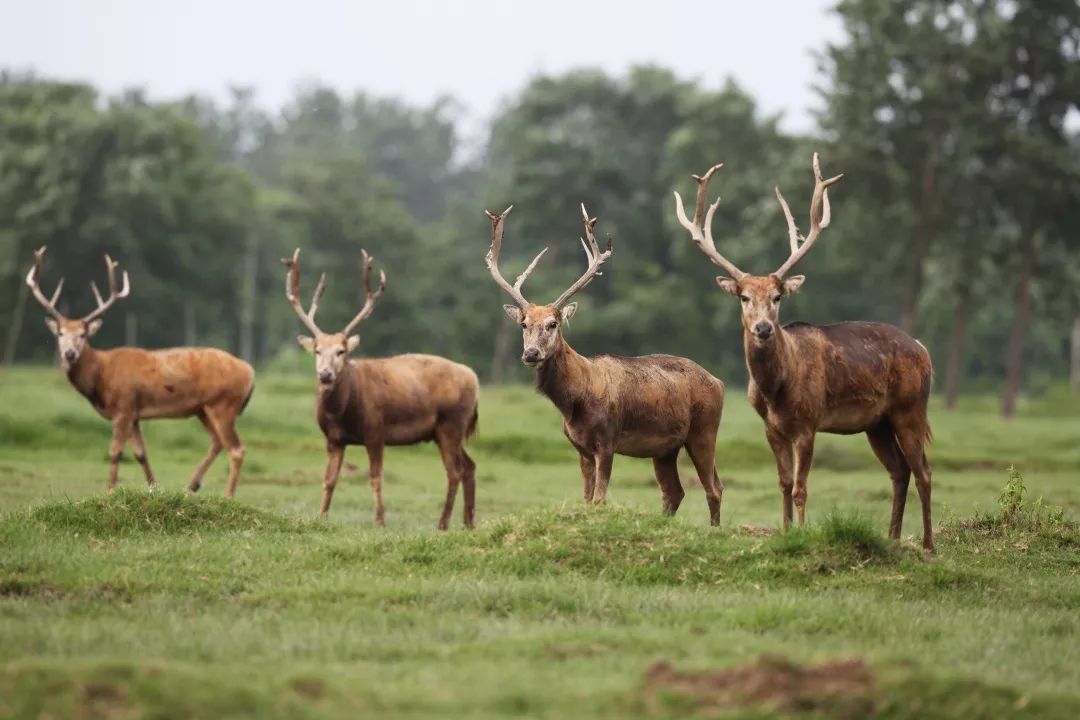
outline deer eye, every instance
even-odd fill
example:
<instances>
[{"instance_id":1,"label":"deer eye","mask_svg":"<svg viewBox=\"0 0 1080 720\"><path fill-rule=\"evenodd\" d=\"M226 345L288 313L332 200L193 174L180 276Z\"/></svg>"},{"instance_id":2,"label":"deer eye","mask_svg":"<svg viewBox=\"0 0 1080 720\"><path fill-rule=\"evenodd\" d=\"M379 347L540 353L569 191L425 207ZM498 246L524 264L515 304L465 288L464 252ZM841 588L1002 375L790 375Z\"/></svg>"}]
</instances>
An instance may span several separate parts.
<instances>
[{"instance_id":1,"label":"deer eye","mask_svg":"<svg viewBox=\"0 0 1080 720\"><path fill-rule=\"evenodd\" d=\"M520 326L523 330L528 328L527 327L526 325L523 321L520 325Z\"/></svg>"},{"instance_id":2,"label":"deer eye","mask_svg":"<svg viewBox=\"0 0 1080 720\"><path fill-rule=\"evenodd\" d=\"M341 356L345 354L345 350L341 348L340 348L336 350L336 354L337 356Z\"/></svg>"},{"instance_id":3,"label":"deer eye","mask_svg":"<svg viewBox=\"0 0 1080 720\"><path fill-rule=\"evenodd\" d=\"M558 324L557 321L552 320L548 322L546 326L548 330L552 330L556 328Z\"/></svg>"},{"instance_id":4,"label":"deer eye","mask_svg":"<svg viewBox=\"0 0 1080 720\"><path fill-rule=\"evenodd\" d=\"M751 299L749 297L744 295L740 295L740 301L744 304L748 303Z\"/></svg>"},{"instance_id":5,"label":"deer eye","mask_svg":"<svg viewBox=\"0 0 1080 720\"><path fill-rule=\"evenodd\" d=\"M772 301L774 304L778 304L781 300L781 296L779 295L775 295L777 296L772 297Z\"/></svg>"}]
</instances>

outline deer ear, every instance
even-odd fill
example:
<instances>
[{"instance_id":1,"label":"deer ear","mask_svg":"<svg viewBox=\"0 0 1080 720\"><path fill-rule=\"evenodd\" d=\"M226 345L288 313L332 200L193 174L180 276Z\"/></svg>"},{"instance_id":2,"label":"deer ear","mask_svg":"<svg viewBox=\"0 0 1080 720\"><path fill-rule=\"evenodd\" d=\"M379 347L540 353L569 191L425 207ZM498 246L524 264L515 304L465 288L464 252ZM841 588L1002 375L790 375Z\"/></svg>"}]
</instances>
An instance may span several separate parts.
<instances>
[{"instance_id":1,"label":"deer ear","mask_svg":"<svg viewBox=\"0 0 1080 720\"><path fill-rule=\"evenodd\" d=\"M576 314L576 310L578 305L574 302L569 304L562 308L561 313L561 319L563 323L568 323L572 317Z\"/></svg>"},{"instance_id":2,"label":"deer ear","mask_svg":"<svg viewBox=\"0 0 1080 720\"><path fill-rule=\"evenodd\" d=\"M346 345L347 352L350 353L354 351L358 347L360 343L360 337L357 335L352 335L347 338Z\"/></svg>"},{"instance_id":3,"label":"deer ear","mask_svg":"<svg viewBox=\"0 0 1080 720\"><path fill-rule=\"evenodd\" d=\"M730 295L734 296L738 296L739 293L738 282L732 278L721 276L717 276L716 281L721 290Z\"/></svg>"},{"instance_id":4,"label":"deer ear","mask_svg":"<svg viewBox=\"0 0 1080 720\"><path fill-rule=\"evenodd\" d=\"M48 328L54 336L59 336L59 326L57 322L52 318L45 318L45 323Z\"/></svg>"},{"instance_id":5,"label":"deer ear","mask_svg":"<svg viewBox=\"0 0 1080 720\"><path fill-rule=\"evenodd\" d=\"M97 333L102 326L103 322L101 319L95 319L88 324L86 328L87 336L91 337Z\"/></svg>"},{"instance_id":6,"label":"deer ear","mask_svg":"<svg viewBox=\"0 0 1080 720\"><path fill-rule=\"evenodd\" d=\"M503 306L505 312L510 319L517 324L521 324L524 319L523 311L516 305L507 304Z\"/></svg>"},{"instance_id":7,"label":"deer ear","mask_svg":"<svg viewBox=\"0 0 1080 720\"><path fill-rule=\"evenodd\" d=\"M313 353L315 349L315 343L314 338L301 335L297 337L298 344L305 350L310 353Z\"/></svg>"},{"instance_id":8,"label":"deer ear","mask_svg":"<svg viewBox=\"0 0 1080 720\"><path fill-rule=\"evenodd\" d=\"M792 294L798 290L805 280L805 276L801 275L797 275L784 279L782 282L783 293L786 295Z\"/></svg>"}]
</instances>

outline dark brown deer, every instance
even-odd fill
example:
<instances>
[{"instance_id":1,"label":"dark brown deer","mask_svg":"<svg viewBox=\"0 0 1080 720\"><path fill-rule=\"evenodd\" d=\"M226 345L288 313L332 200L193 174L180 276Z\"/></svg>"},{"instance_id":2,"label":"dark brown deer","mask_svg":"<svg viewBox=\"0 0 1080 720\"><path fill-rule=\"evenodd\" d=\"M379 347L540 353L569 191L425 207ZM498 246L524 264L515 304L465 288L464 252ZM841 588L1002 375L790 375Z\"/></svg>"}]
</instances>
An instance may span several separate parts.
<instances>
[{"instance_id":1,"label":"dark brown deer","mask_svg":"<svg viewBox=\"0 0 1080 720\"><path fill-rule=\"evenodd\" d=\"M474 372L464 365L433 355L410 354L378 359L348 359L348 355L360 345L359 335L350 335L371 313L386 284L385 273L381 272L379 288L372 290L370 279L372 260L363 250L363 281L367 300L359 312L340 333L324 334L313 321L325 284L325 272L319 279L308 311L304 312L300 299L300 265L298 248L291 259L282 259L288 270L286 277L286 296L303 324L313 333L313 337L298 336L299 345L315 356L317 378L316 419L326 439L328 456L320 514L327 514L348 445L363 445L367 448L377 527L384 527L384 507L382 498L384 446L408 445L434 440L439 449L449 482L438 529L447 529L459 484L465 488L464 526L473 528L475 512L475 465L464 449L464 440L475 432L478 416L478 381Z\"/></svg>"},{"instance_id":2,"label":"dark brown deer","mask_svg":"<svg viewBox=\"0 0 1080 720\"><path fill-rule=\"evenodd\" d=\"M716 438L723 410L724 384L688 359L663 354L627 358L604 355L587 359L573 350L561 334L561 326L575 315L577 305L567 301L592 281L613 251L610 237L605 251L601 252L593 232L595 223L581 207L588 244L582 239L588 263L585 273L550 305L534 305L524 298L521 287L547 249L540 252L511 286L503 277L497 267L506 216L511 208L498 215L488 212L492 227L492 242L485 261L494 280L516 303L503 306L508 317L523 328L523 364L535 369L536 388L553 402L564 417L563 431L580 456L585 502L601 503L605 500L614 454L653 459L655 474L661 492L664 513L675 514L685 494L678 473L677 460L680 449L685 448L695 466L707 499L711 525L718 525L723 487L714 465Z\"/></svg>"},{"instance_id":3,"label":"dark brown deer","mask_svg":"<svg viewBox=\"0 0 1080 720\"><path fill-rule=\"evenodd\" d=\"M57 339L60 361L71 383L103 417L113 422L113 438L109 453L110 465L107 489L110 493L117 483L118 467L123 449L130 439L135 457L143 469L150 491L156 488L139 422L146 419L198 417L210 437L210 449L197 467L188 487L191 492L199 491L204 474L224 446L230 453L230 474L225 496L234 497L245 450L236 432L234 423L249 401L254 388L254 369L247 363L223 351L210 348L179 348L155 350L126 347L100 351L90 346L89 340L102 326L101 316L119 299L129 296L130 288L128 273L123 273L123 288L117 291L116 274L117 263L105 256L110 296L103 300L95 284L90 282L98 307L80 319L67 318L55 309L63 283L62 279L50 300L42 292L37 282L46 248L40 248L25 281L37 300L51 316L45 322Z\"/></svg>"},{"instance_id":4,"label":"dark brown deer","mask_svg":"<svg viewBox=\"0 0 1080 720\"><path fill-rule=\"evenodd\" d=\"M910 475L914 472L922 507L924 548L934 550L931 517L931 469L923 449L932 437L926 412L932 377L931 357L923 345L893 325L869 322L849 322L817 326L804 323L778 324L780 300L803 285L803 275L787 276L791 268L807 254L831 220L827 189L844 176L822 179L817 153L813 157L814 188L810 211L811 233L803 238L778 187L775 191L788 223L791 256L774 272L766 276L752 276L742 271L717 251L710 228L719 199L706 209L708 182L721 165L714 166L703 177L693 176L698 185L695 219L687 219L680 195L675 192L677 217L696 245L714 263L727 271L730 277L716 277L721 290L741 300L745 360L750 376L748 398L765 423L767 439L775 455L783 506L784 528L791 524L793 503L800 525L805 521L807 485L817 431L842 434L865 432L876 455L892 477L893 497L890 537L899 539Z\"/></svg>"}]
</instances>

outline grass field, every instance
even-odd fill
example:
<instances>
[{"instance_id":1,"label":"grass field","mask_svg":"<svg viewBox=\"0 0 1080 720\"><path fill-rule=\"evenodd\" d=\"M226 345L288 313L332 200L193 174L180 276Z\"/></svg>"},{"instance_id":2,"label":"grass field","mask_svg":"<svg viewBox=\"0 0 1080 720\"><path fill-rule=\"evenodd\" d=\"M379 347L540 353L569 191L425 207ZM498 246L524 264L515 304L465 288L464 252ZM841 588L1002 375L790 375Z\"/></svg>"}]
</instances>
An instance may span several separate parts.
<instances>
[{"instance_id":1,"label":"grass field","mask_svg":"<svg viewBox=\"0 0 1080 720\"><path fill-rule=\"evenodd\" d=\"M221 499L228 462L219 457L197 498L180 494L207 443L197 421L162 421L145 426L150 458L163 491L149 496L137 464L121 465L121 492L104 497L110 428L54 369L19 369L0 373L0 716L44 718L213 717L645 717L785 714L854 717L1080 717L1080 400L1064 395L1029 401L1011 423L996 418L994 399L970 398L953 414L933 407L934 512L939 531L937 556L927 558L910 538L898 544L884 540L892 490L863 437L821 436L810 484L807 529L776 535L780 504L772 461L760 423L738 389L730 392L716 460L726 487L721 528L708 528L705 500L690 465L682 467L687 496L676 518L663 518L650 462L617 457L607 507L584 509L577 463L552 406L525 386L483 389L479 432L469 446L478 466L477 531L460 530L460 500L450 533L434 532L446 482L433 445L387 450L387 531L374 531L366 473L349 471L338 487L329 521L313 519L321 494L324 443L313 419L313 380L306 376L263 376L239 428L249 452L235 502ZM998 502L1012 464L1023 474L1025 503L1005 521ZM912 486L904 531L919 532L919 505ZM353 448L346 459L366 470L363 448ZM818 663L853 660L811 674Z\"/></svg>"}]
</instances>

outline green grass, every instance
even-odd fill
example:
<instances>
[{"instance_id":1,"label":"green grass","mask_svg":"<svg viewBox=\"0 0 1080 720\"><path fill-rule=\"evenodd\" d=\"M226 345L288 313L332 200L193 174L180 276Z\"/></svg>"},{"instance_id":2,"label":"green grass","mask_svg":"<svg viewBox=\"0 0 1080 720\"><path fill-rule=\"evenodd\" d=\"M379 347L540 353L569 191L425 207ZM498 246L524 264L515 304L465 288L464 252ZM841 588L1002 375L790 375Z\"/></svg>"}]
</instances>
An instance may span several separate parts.
<instances>
[{"instance_id":1,"label":"green grass","mask_svg":"<svg viewBox=\"0 0 1080 720\"><path fill-rule=\"evenodd\" d=\"M387 531L374 531L362 447L346 458L362 468L344 475L328 520L314 519L321 493L323 442L312 417L312 382L288 375L263 377L238 430L250 450L235 502L221 498L228 463L219 458L195 498L180 493L206 446L195 420L151 423L143 429L162 492L148 495L137 464L121 465L121 491L104 497L109 428L55 370L19 369L0 376L0 717L485 717L640 717L799 714L854 717L1077 717L1080 709L1080 447L1075 439L1080 402L1061 397L1028 404L1012 423L995 418L991 402L972 397L953 414L933 408L937 556L925 557L915 538L887 541L890 485L863 438L820 436L806 527L778 534L779 492L761 425L738 391L731 392L718 446L718 467L726 485L721 528L708 528L705 500L688 463L682 471L688 494L676 518L663 518L650 462L617 458L607 508L584 508L576 456L561 435L559 416L546 401L524 387L483 389L479 434L469 447L478 465L478 530L456 529L433 531L446 485L436 451L430 444L387 451ZM731 703L710 692L649 686L645 673L659 661L686 673L710 673L757 663L764 656L800 666L853 657L866 659L874 679L866 698L801 697L791 705ZM919 504L912 490L905 530L919 530Z\"/></svg>"}]
</instances>

